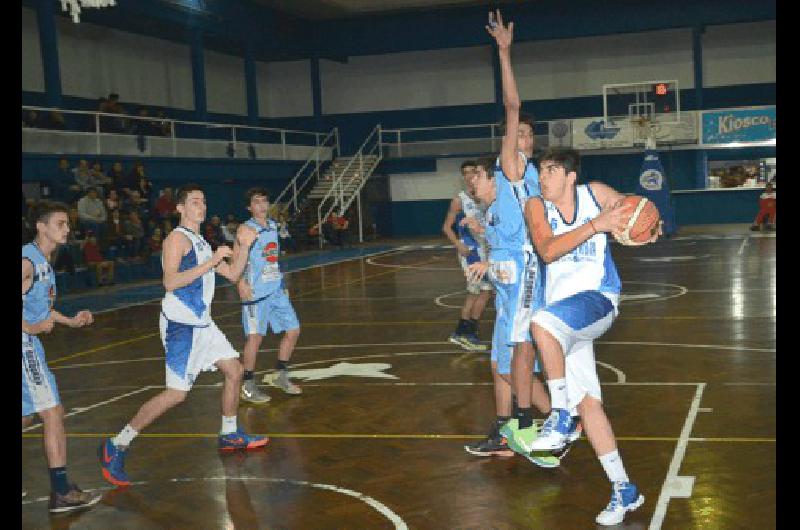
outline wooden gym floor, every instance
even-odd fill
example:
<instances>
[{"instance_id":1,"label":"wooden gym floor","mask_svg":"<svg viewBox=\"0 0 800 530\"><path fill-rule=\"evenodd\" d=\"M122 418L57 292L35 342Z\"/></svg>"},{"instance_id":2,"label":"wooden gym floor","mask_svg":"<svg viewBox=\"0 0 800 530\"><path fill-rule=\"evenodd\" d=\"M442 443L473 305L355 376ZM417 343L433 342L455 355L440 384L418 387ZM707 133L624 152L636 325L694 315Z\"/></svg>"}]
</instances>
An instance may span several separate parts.
<instances>
[{"instance_id":1,"label":"wooden gym floor","mask_svg":"<svg viewBox=\"0 0 800 530\"><path fill-rule=\"evenodd\" d=\"M495 416L488 353L467 353L447 342L464 298L464 282L452 249L442 248L441 239L399 246L399 250L293 273L286 277L303 330L291 364L305 393L295 398L267 388L273 400L265 406L242 406L239 419L250 432L270 435L268 449L243 455L216 452L221 375L202 373L185 403L161 418L133 443L126 465L134 486L116 491L102 480L95 451L102 438L117 433L146 399L157 393L164 382L163 350L158 337L158 304L151 302L98 314L91 329L59 329L43 340L67 413L68 475L83 488L104 491L102 503L83 513L50 517L47 511L48 480L38 424L23 433L22 528L131 529L512 528L593 529L595 516L608 502L610 486L585 436L556 470L539 469L521 457L479 459L464 452L463 445L484 436ZM629 516L622 528L775 528L776 286L774 234L751 234L744 226L690 228L649 248L613 248L625 295L619 319L595 347L606 407L629 475L647 497L644 506ZM239 306L230 286L218 289L211 313L236 348L243 346ZM277 339L269 336L259 357L257 381L274 366ZM481 339L489 340L494 310L491 302L480 324Z\"/></svg>"}]
</instances>

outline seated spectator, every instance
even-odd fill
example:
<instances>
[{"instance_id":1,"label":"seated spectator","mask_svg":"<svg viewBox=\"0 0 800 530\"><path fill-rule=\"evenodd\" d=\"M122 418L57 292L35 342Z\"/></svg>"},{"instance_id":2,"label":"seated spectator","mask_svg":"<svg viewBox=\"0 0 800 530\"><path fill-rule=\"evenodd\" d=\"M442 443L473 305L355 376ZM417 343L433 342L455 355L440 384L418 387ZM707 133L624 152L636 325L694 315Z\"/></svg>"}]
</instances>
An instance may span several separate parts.
<instances>
[{"instance_id":1,"label":"seated spectator","mask_svg":"<svg viewBox=\"0 0 800 530\"><path fill-rule=\"evenodd\" d=\"M120 133L126 132L128 127L127 120L110 116L101 116L100 119L101 132ZM126 112L119 102L119 95L115 93L110 93L107 99L101 98L98 111L107 114L126 114Z\"/></svg>"},{"instance_id":2,"label":"seated spectator","mask_svg":"<svg viewBox=\"0 0 800 530\"><path fill-rule=\"evenodd\" d=\"M81 159L76 167L71 170L75 183L81 193L85 193L92 185L92 174L87 160Z\"/></svg>"},{"instance_id":3,"label":"seated spectator","mask_svg":"<svg viewBox=\"0 0 800 530\"><path fill-rule=\"evenodd\" d=\"M73 175L69 168L69 160L61 158L58 163L58 170L50 177L44 179L42 193L43 197L53 200L71 203L79 198L80 187L73 182Z\"/></svg>"},{"instance_id":4,"label":"seated spectator","mask_svg":"<svg viewBox=\"0 0 800 530\"><path fill-rule=\"evenodd\" d=\"M144 164L140 161L137 161L125 179L121 182L122 189L125 193L129 194L135 190L139 189L139 183L141 178L145 176Z\"/></svg>"},{"instance_id":5,"label":"seated spectator","mask_svg":"<svg viewBox=\"0 0 800 530\"><path fill-rule=\"evenodd\" d=\"M105 201L105 205L108 212L111 212L120 210L120 201L116 190L112 188L108 191L108 195Z\"/></svg>"},{"instance_id":6,"label":"seated spectator","mask_svg":"<svg viewBox=\"0 0 800 530\"><path fill-rule=\"evenodd\" d=\"M141 199L141 203L149 212L151 208L152 204L153 187L151 182L143 174L139 177L136 188L133 190L138 192Z\"/></svg>"},{"instance_id":7,"label":"seated spectator","mask_svg":"<svg viewBox=\"0 0 800 530\"><path fill-rule=\"evenodd\" d=\"M128 256L134 257L142 255L143 246L145 235L144 227L141 220L136 212L130 212L127 219L123 225L123 232L125 240L125 244Z\"/></svg>"},{"instance_id":8,"label":"seated spectator","mask_svg":"<svg viewBox=\"0 0 800 530\"><path fill-rule=\"evenodd\" d=\"M212 250L216 250L219 246L224 244L224 239L221 228L219 216L214 215L206 225L204 233L205 240L211 245Z\"/></svg>"},{"instance_id":9,"label":"seated spectator","mask_svg":"<svg viewBox=\"0 0 800 530\"><path fill-rule=\"evenodd\" d=\"M229 221L229 222L221 226L222 231L224 240L227 245L232 246L235 240L235 236L238 225L235 221Z\"/></svg>"},{"instance_id":10,"label":"seated spectator","mask_svg":"<svg viewBox=\"0 0 800 530\"><path fill-rule=\"evenodd\" d=\"M349 221L343 214L337 215L333 212L329 217L329 221L333 229L333 238L331 242L341 247L349 244L349 235L348 231L349 225Z\"/></svg>"},{"instance_id":11,"label":"seated spectator","mask_svg":"<svg viewBox=\"0 0 800 530\"><path fill-rule=\"evenodd\" d=\"M107 213L103 201L99 199L96 189L90 188L85 196L80 199L77 204L78 213L80 221L87 229L98 235L101 241L103 237L107 218Z\"/></svg>"},{"instance_id":12,"label":"seated spectator","mask_svg":"<svg viewBox=\"0 0 800 530\"><path fill-rule=\"evenodd\" d=\"M118 161L113 163L106 176L112 180L111 188L117 190L118 194L121 193L126 177L123 172L122 166L121 162Z\"/></svg>"},{"instance_id":13,"label":"seated spectator","mask_svg":"<svg viewBox=\"0 0 800 530\"><path fill-rule=\"evenodd\" d=\"M66 126L65 119L62 113L57 111L51 111L48 115L47 122L45 128L52 130L65 130Z\"/></svg>"},{"instance_id":14,"label":"seated spectator","mask_svg":"<svg viewBox=\"0 0 800 530\"><path fill-rule=\"evenodd\" d=\"M68 215L70 231L68 235L68 241L72 241L82 243L86 236L86 230L83 224L80 220L78 209L74 207L69 209Z\"/></svg>"},{"instance_id":15,"label":"seated spectator","mask_svg":"<svg viewBox=\"0 0 800 530\"><path fill-rule=\"evenodd\" d=\"M22 124L23 127L32 128L39 128L41 125L41 119L38 111L31 109L26 114Z\"/></svg>"},{"instance_id":16,"label":"seated spectator","mask_svg":"<svg viewBox=\"0 0 800 530\"><path fill-rule=\"evenodd\" d=\"M92 231L88 231L86 240L83 246L83 251L85 263L91 268L95 270L97 281L100 286L114 283L114 262L105 258L101 252L95 235Z\"/></svg>"},{"instance_id":17,"label":"seated spectator","mask_svg":"<svg viewBox=\"0 0 800 530\"><path fill-rule=\"evenodd\" d=\"M281 254L285 254L287 249L291 249L295 253L297 249L297 246L289 231L287 218L284 214L279 217L279 233Z\"/></svg>"},{"instance_id":18,"label":"seated spectator","mask_svg":"<svg viewBox=\"0 0 800 530\"><path fill-rule=\"evenodd\" d=\"M173 195L172 188L167 187L163 190L161 195L155 205L155 215L157 219L161 220L173 217L173 214L176 213L176 204Z\"/></svg>"},{"instance_id":19,"label":"seated spectator","mask_svg":"<svg viewBox=\"0 0 800 530\"><path fill-rule=\"evenodd\" d=\"M119 210L114 210L110 212L108 223L106 227L104 240L102 246L108 253L108 257L115 260L119 257L129 257L126 252L127 248L122 218Z\"/></svg>"},{"instance_id":20,"label":"seated spectator","mask_svg":"<svg viewBox=\"0 0 800 530\"><path fill-rule=\"evenodd\" d=\"M102 195L103 197L107 196L107 192L112 188L113 180L104 174L102 167L102 162L95 160L90 171L92 184L99 189L102 188L103 192Z\"/></svg>"},{"instance_id":21,"label":"seated spectator","mask_svg":"<svg viewBox=\"0 0 800 530\"><path fill-rule=\"evenodd\" d=\"M150 253L160 255L162 248L162 236L161 229L155 228L152 234L147 242L147 246Z\"/></svg>"},{"instance_id":22,"label":"seated spectator","mask_svg":"<svg viewBox=\"0 0 800 530\"><path fill-rule=\"evenodd\" d=\"M759 200L759 211L750 230L756 231L760 230L766 221L765 229L774 231L776 222L776 192L773 186L772 181L766 185L765 192L761 194Z\"/></svg>"}]
</instances>

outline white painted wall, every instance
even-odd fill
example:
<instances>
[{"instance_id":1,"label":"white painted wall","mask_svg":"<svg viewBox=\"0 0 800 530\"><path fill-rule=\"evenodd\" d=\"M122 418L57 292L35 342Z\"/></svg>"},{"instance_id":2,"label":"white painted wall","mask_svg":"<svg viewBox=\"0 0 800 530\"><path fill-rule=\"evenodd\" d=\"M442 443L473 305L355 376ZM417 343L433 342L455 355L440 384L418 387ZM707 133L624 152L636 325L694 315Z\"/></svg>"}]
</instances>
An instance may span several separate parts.
<instances>
[{"instance_id":1,"label":"white painted wall","mask_svg":"<svg viewBox=\"0 0 800 530\"><path fill-rule=\"evenodd\" d=\"M437 168L435 172L426 173L392 174L389 178L391 201L407 201L445 199L451 199L463 188L460 167L463 162L469 158L445 158L437 160Z\"/></svg>"},{"instance_id":2,"label":"white painted wall","mask_svg":"<svg viewBox=\"0 0 800 530\"><path fill-rule=\"evenodd\" d=\"M75 24L65 17L57 17L57 25L62 91L65 95L93 98L98 98L112 92L120 93L120 101L141 104L147 104L186 109L194 107L189 46L85 23Z\"/></svg>"},{"instance_id":3,"label":"white painted wall","mask_svg":"<svg viewBox=\"0 0 800 530\"><path fill-rule=\"evenodd\" d=\"M310 60L285 62L256 63L259 114L264 117L275 118L284 117L307 116L313 115L313 99L310 72Z\"/></svg>"},{"instance_id":4,"label":"white painted wall","mask_svg":"<svg viewBox=\"0 0 800 530\"><path fill-rule=\"evenodd\" d=\"M27 91L44 92L45 88L36 12L33 9L22 7L22 90Z\"/></svg>"},{"instance_id":5,"label":"white painted wall","mask_svg":"<svg viewBox=\"0 0 800 530\"><path fill-rule=\"evenodd\" d=\"M719 26L708 26L703 37L703 85L709 87L757 83L776 83L776 21L762 22Z\"/></svg>"},{"instance_id":6,"label":"white painted wall","mask_svg":"<svg viewBox=\"0 0 800 530\"><path fill-rule=\"evenodd\" d=\"M324 114L332 114L490 103L494 101L494 88L489 45L480 47L401 53L373 56L351 57L346 64L323 60L319 61L322 90L322 105Z\"/></svg>"},{"instance_id":7,"label":"white painted wall","mask_svg":"<svg viewBox=\"0 0 800 530\"><path fill-rule=\"evenodd\" d=\"M204 50L207 110L210 112L239 115L247 115L246 88L244 69L244 59L240 57Z\"/></svg>"},{"instance_id":8,"label":"white painted wall","mask_svg":"<svg viewBox=\"0 0 800 530\"><path fill-rule=\"evenodd\" d=\"M534 42L524 42L514 45L512 58L519 90L522 100L538 100L601 95L603 84L658 80L678 79L681 89L693 88L692 43L691 30L680 29L606 36Z\"/></svg>"}]
</instances>

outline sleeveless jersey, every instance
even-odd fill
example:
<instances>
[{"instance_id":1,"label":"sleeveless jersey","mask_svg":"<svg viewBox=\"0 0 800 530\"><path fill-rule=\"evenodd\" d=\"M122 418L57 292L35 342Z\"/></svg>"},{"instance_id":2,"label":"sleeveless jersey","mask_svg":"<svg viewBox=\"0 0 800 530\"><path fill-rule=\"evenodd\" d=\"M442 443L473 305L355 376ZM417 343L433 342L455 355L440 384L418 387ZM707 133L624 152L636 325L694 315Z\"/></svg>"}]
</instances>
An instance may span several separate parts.
<instances>
[{"instance_id":1,"label":"sleeveless jersey","mask_svg":"<svg viewBox=\"0 0 800 530\"><path fill-rule=\"evenodd\" d=\"M616 311L621 290L621 284L609 247L606 233L597 233L572 251L546 266L545 275L546 292L545 296L547 305L582 291L591 290L599 291L606 295L613 303ZM601 210L588 185L580 185L576 187L575 202L575 215L571 222L567 222L552 202L544 201L546 215L554 235L560 235L575 229L588 222L599 214Z\"/></svg>"},{"instance_id":2,"label":"sleeveless jersey","mask_svg":"<svg viewBox=\"0 0 800 530\"><path fill-rule=\"evenodd\" d=\"M532 251L533 248L524 218L524 211L525 203L529 197L541 195L538 172L534 163L527 159L521 151L519 154L525 165L525 171L522 179L512 183L503 172L498 156L494 173L496 192L496 199L488 208L486 214L486 237L490 250L490 254L493 258L502 259L510 252Z\"/></svg>"},{"instance_id":3,"label":"sleeveless jersey","mask_svg":"<svg viewBox=\"0 0 800 530\"><path fill-rule=\"evenodd\" d=\"M162 312L168 320L190 325L203 326L207 325L211 322L210 307L213 298L215 287L215 269L210 270L187 285L178 289L166 293L162 302ZM182 257L179 265L178 272L182 272L193 268L210 260L213 254L210 246L204 238L182 225L174 229L188 238L192 246L191 251Z\"/></svg>"},{"instance_id":4,"label":"sleeveless jersey","mask_svg":"<svg viewBox=\"0 0 800 530\"><path fill-rule=\"evenodd\" d=\"M265 226L260 225L256 220L251 218L244 224L256 231L257 237L249 251L248 262L244 273L253 293L253 300L261 299L283 288L283 276L278 263L280 251L278 242L279 234L279 224L268 218Z\"/></svg>"},{"instance_id":5,"label":"sleeveless jersey","mask_svg":"<svg viewBox=\"0 0 800 530\"><path fill-rule=\"evenodd\" d=\"M465 191L461 191L458 196L461 203L462 211L456 217L455 223L456 227L456 232L461 242L467 246L470 250L470 254L465 258L468 265L481 261L485 258L485 252L486 240L484 234L475 234L466 226L461 226L460 222L466 217L472 217L483 223L485 216L485 211L477 201L468 195Z\"/></svg>"},{"instance_id":6,"label":"sleeveless jersey","mask_svg":"<svg viewBox=\"0 0 800 530\"><path fill-rule=\"evenodd\" d=\"M23 314L23 319L30 324L35 324L47 319L54 302L56 294L55 274L50 264L34 241L22 247L22 258L30 261L33 266L33 274L31 288L22 296Z\"/></svg>"}]
</instances>

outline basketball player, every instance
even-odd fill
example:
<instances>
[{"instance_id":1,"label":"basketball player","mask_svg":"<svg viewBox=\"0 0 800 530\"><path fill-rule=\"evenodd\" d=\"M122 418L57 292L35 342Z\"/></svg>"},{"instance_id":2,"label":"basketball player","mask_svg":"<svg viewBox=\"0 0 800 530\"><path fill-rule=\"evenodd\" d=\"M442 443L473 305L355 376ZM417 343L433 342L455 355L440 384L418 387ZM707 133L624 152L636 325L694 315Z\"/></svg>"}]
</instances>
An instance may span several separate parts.
<instances>
[{"instance_id":1,"label":"basketball player","mask_svg":"<svg viewBox=\"0 0 800 530\"><path fill-rule=\"evenodd\" d=\"M482 177L482 190L476 178L476 195L487 205L486 218L486 237L490 248L489 261L471 265L468 277L474 281L488 272L496 290L497 317L494 340L499 341L498 364L498 376L504 375L501 369L510 364L514 393L519 404L513 419L502 428L511 449L526 454L519 441L525 439L529 444L538 434L531 414L532 395L540 411L550 410L549 400L541 382L534 375L534 352L530 330L530 321L542 298L537 258L527 232L523 213L524 203L529 196L539 195L538 171L531 160L535 142L532 119L520 115L521 104L510 60L510 49L513 38L513 23L505 27L499 10L496 10L496 22L490 12L487 30L496 41L501 65L505 124L501 152L494 167L494 178ZM503 343L513 348L511 354L513 362L503 358L508 355L508 348L502 348Z\"/></svg>"},{"instance_id":2,"label":"basketball player","mask_svg":"<svg viewBox=\"0 0 800 530\"><path fill-rule=\"evenodd\" d=\"M234 244L234 253L244 253L247 257L247 267L237 286L242 302L242 321L246 338L243 357L244 375L240 396L245 402L262 403L268 401L269 397L258 389L253 378L258 349L269 327L276 334L285 333L280 343L275 373L267 375L264 380L291 395L302 394L302 389L289 380L288 364L300 333L300 326L295 312L289 300L278 261L280 253L279 242L279 225L267 216L270 208L267 190L261 188L251 188L245 194L246 208L252 213L252 218L239 226L238 232L247 233L247 238L255 241L251 247L240 248L238 242Z\"/></svg>"},{"instance_id":3,"label":"basketball player","mask_svg":"<svg viewBox=\"0 0 800 530\"><path fill-rule=\"evenodd\" d=\"M483 219L484 209L475 199L472 181L474 177L476 165L474 161L468 160L461 164L461 171L464 187L452 200L441 230L455 247L463 270L466 275L468 265L485 259L486 243L482 233L477 232L473 233L466 224L460 222L466 217ZM461 311L461 317L453 334L449 337L449 341L469 351L486 351L486 345L480 343L478 337L478 323L493 290L490 281L482 280L478 282L467 282L467 292L466 299ZM456 230L452 230L455 224Z\"/></svg>"},{"instance_id":4,"label":"basketball player","mask_svg":"<svg viewBox=\"0 0 800 530\"><path fill-rule=\"evenodd\" d=\"M68 481L66 469L66 438L63 419L64 414L54 376L47 365L42 344L38 335L52 332L55 323L77 328L91 324L94 318L88 310L80 311L70 319L52 308L56 294L55 274L49 262L59 244L65 244L69 230L67 205L59 203L52 203L39 208L36 219L36 234L34 241L22 246L22 429L32 424L34 412L38 414L43 424L44 449L49 469L51 489L48 511L58 513L89 507L97 503L102 496L84 492Z\"/></svg>"},{"instance_id":5,"label":"basketball player","mask_svg":"<svg viewBox=\"0 0 800 530\"><path fill-rule=\"evenodd\" d=\"M224 376L222 395L222 425L218 440L219 450L254 449L268 444L268 438L248 435L237 424L237 411L242 371L239 355L211 318L210 310L215 288L215 272L233 282L237 282L247 262L247 252L241 252L233 256L232 265L223 260L233 254L230 247L222 245L213 253L208 243L199 233L200 224L205 220L207 207L204 193L198 185L188 184L179 190L176 208L180 216L180 223L164 241L162 257L163 281L166 292L161 304L160 327L161 337L166 353L166 389L145 403L117 436L105 440L98 449L103 476L110 483L119 486L129 485L130 481L124 469L124 461L130 444L139 433L167 411L184 401L199 372L220 370ZM238 231L237 242L243 248L249 248L255 238L254 231Z\"/></svg>"},{"instance_id":6,"label":"basketball player","mask_svg":"<svg viewBox=\"0 0 800 530\"><path fill-rule=\"evenodd\" d=\"M644 498L629 479L617 450L614 434L601 402L601 390L594 357L593 342L608 330L617 315L621 284L609 247L606 232L622 233L631 215L629 207L620 205L623 195L598 181L576 186L581 156L573 149L551 149L540 158L542 197L529 198L526 205L526 221L539 256L545 264L545 307L536 312L532 324L532 333L542 356L553 408L537 439L523 442L525 449L533 451L558 450L564 447L574 423L568 410L576 406L588 438L612 484L611 502L595 519L599 525L613 525L621 523L626 513L642 505Z\"/></svg>"}]
</instances>

